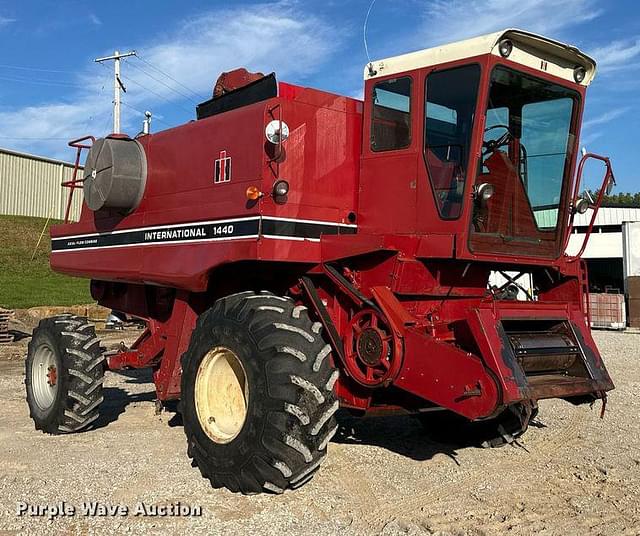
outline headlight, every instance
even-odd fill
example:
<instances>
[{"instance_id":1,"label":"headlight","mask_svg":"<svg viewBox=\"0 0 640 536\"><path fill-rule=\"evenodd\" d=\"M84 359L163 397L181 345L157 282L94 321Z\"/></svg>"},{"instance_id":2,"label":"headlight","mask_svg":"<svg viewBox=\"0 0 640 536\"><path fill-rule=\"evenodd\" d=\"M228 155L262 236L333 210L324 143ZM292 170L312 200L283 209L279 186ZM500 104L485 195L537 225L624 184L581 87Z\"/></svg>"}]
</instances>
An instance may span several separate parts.
<instances>
[{"instance_id":1,"label":"headlight","mask_svg":"<svg viewBox=\"0 0 640 536\"><path fill-rule=\"evenodd\" d=\"M495 188L493 184L487 183L483 183L476 187L475 198L481 205L485 205L491 199L495 193Z\"/></svg>"},{"instance_id":2,"label":"headlight","mask_svg":"<svg viewBox=\"0 0 640 536\"><path fill-rule=\"evenodd\" d=\"M581 66L577 66L576 68L575 66L573 73L574 79L576 83L581 83L585 78L586 74L586 70L585 68Z\"/></svg>"},{"instance_id":3,"label":"headlight","mask_svg":"<svg viewBox=\"0 0 640 536\"><path fill-rule=\"evenodd\" d=\"M289 136L290 131L288 125L284 121L274 120L267 124L265 130L265 134L268 141L273 144L278 144L283 142L287 140Z\"/></svg>"},{"instance_id":4,"label":"headlight","mask_svg":"<svg viewBox=\"0 0 640 536\"><path fill-rule=\"evenodd\" d=\"M589 208L590 204L588 200L584 198L580 198L575 201L574 211L579 214L585 214Z\"/></svg>"},{"instance_id":5,"label":"headlight","mask_svg":"<svg viewBox=\"0 0 640 536\"><path fill-rule=\"evenodd\" d=\"M279 180L275 182L273 189L273 194L274 198L283 198L288 194L289 190L289 183L285 180Z\"/></svg>"},{"instance_id":6,"label":"headlight","mask_svg":"<svg viewBox=\"0 0 640 536\"><path fill-rule=\"evenodd\" d=\"M507 58L508 58L511 53L513 48L513 42L507 39L503 39L499 44L499 52L502 57Z\"/></svg>"}]
</instances>

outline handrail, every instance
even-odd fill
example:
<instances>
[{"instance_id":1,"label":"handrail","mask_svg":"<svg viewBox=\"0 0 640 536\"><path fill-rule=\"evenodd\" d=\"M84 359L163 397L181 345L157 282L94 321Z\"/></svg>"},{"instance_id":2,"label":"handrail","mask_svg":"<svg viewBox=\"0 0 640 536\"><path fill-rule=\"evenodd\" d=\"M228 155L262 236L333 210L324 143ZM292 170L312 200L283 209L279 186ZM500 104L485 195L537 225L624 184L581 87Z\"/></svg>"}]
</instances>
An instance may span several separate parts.
<instances>
[{"instance_id":1,"label":"handrail","mask_svg":"<svg viewBox=\"0 0 640 536\"><path fill-rule=\"evenodd\" d=\"M276 119L274 112L277 110L278 111L278 115L277 119L278 123L278 135L277 152L278 153L274 152L274 156L269 159L269 165L271 169L275 176L275 180L280 178L280 163L282 158L283 152L282 125L283 125L282 114L282 105L279 103L273 107L269 109L269 113L274 120ZM274 172L272 165L275 161L276 166L276 170Z\"/></svg>"},{"instance_id":2,"label":"handrail","mask_svg":"<svg viewBox=\"0 0 640 536\"><path fill-rule=\"evenodd\" d=\"M606 165L606 170L601 187L599 190L596 202L593 206L591 219L581 247L576 255L570 257L567 262L574 262L581 257L585 250L594 226L597 214L600 208L610 181L615 185L615 178L612 169L610 158L592 153L585 153L581 159L579 164L573 191L571 206L571 213L564 243L563 251L566 252L573 229L573 225L575 214L574 208L577 200L582 179L583 170L587 160L592 159L601 161Z\"/></svg>"},{"instance_id":3,"label":"handrail","mask_svg":"<svg viewBox=\"0 0 640 536\"><path fill-rule=\"evenodd\" d=\"M62 187L70 188L65 214L64 221L65 224L69 222L69 218L73 197L74 190L77 188L82 188L82 186L77 186L78 183L83 183L85 178L79 179L77 178L80 162L81 153L83 149L90 149L95 141L95 136L86 136L81 138L73 140L68 143L69 146L77 149L73 173L71 180L62 182ZM91 140L91 145L85 144L85 140Z\"/></svg>"}]
</instances>

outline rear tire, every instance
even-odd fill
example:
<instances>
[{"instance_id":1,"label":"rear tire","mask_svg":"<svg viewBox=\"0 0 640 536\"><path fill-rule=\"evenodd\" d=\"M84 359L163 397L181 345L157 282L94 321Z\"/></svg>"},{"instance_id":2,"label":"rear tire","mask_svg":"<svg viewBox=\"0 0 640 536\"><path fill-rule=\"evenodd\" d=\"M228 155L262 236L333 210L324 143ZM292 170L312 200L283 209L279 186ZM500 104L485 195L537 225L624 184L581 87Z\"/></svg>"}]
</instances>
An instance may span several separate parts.
<instances>
[{"instance_id":1,"label":"rear tire","mask_svg":"<svg viewBox=\"0 0 640 536\"><path fill-rule=\"evenodd\" d=\"M215 488L225 487L232 491L248 494L263 492L281 493L288 488L296 488L310 479L326 456L328 443L338 429L334 415L339 406L333 390L338 373L330 363L330 347L322 338L321 325L310 321L305 307L296 305L292 300L267 293L246 292L218 300L213 307L201 315L193 332L188 350L182 357L182 388L181 408L190 457Z\"/></svg>"},{"instance_id":2,"label":"rear tire","mask_svg":"<svg viewBox=\"0 0 640 536\"><path fill-rule=\"evenodd\" d=\"M102 387L104 376L104 357L93 325L89 323L86 318L69 315L63 315L42 320L35 329L28 347L26 362L26 395L31 417L35 424L35 428L49 434L69 433L86 429L99 418L99 406L103 400Z\"/></svg>"},{"instance_id":3,"label":"rear tire","mask_svg":"<svg viewBox=\"0 0 640 536\"><path fill-rule=\"evenodd\" d=\"M471 421L450 411L439 411L420 414L418 417L428 436L437 442L459 446L470 445L485 448L497 448L513 443L527 430L529 422L537 415L537 407L522 403L509 406L495 418L483 421Z\"/></svg>"}]
</instances>

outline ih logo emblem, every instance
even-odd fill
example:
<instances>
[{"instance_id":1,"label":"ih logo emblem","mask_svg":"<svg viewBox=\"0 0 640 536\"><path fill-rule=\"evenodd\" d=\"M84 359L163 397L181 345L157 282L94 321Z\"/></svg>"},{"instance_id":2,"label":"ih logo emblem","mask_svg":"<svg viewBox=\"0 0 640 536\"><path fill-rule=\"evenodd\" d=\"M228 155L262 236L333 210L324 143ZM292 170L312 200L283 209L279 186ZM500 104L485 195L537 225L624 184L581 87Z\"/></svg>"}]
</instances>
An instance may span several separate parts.
<instances>
[{"instance_id":1,"label":"ih logo emblem","mask_svg":"<svg viewBox=\"0 0 640 536\"><path fill-rule=\"evenodd\" d=\"M231 157L227 157L227 152L223 150L220 153L219 158L215 160L214 181L215 184L223 183L231 181L232 161Z\"/></svg>"}]
</instances>

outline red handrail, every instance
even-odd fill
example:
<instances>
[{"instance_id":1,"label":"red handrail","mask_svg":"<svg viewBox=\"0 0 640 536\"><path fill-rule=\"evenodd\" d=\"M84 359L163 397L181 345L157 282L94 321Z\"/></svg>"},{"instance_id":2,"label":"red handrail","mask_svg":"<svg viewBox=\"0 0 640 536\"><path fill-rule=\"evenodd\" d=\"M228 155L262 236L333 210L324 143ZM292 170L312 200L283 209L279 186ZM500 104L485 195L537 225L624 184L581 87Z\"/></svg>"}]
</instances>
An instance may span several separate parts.
<instances>
[{"instance_id":1,"label":"red handrail","mask_svg":"<svg viewBox=\"0 0 640 536\"><path fill-rule=\"evenodd\" d=\"M69 222L69 218L73 197L74 190L77 188L82 188L82 183L84 182L84 178L80 179L77 178L80 162L81 153L83 149L90 149L95 141L95 137L91 136L85 136L85 137L70 141L68 145L77 149L75 162L72 179L69 181L62 182L62 187L70 188L70 192L68 197L64 220L65 224ZM87 140L91 140L91 145L83 144ZM80 187L76 185L80 183Z\"/></svg>"},{"instance_id":2,"label":"red handrail","mask_svg":"<svg viewBox=\"0 0 640 536\"><path fill-rule=\"evenodd\" d=\"M577 200L582 179L583 170L587 160L591 158L602 161L606 167L605 175L595 204L592 208L592 214L590 222L581 247L578 253L568 259L568 262L573 262L580 258L585 250L594 225L597 214L600 208L605 194L610 181L615 185L615 179L609 158L592 153L585 153L579 164L573 191L569 224L567 230L563 251L566 251L573 228L575 212L574 208Z\"/></svg>"}]
</instances>

